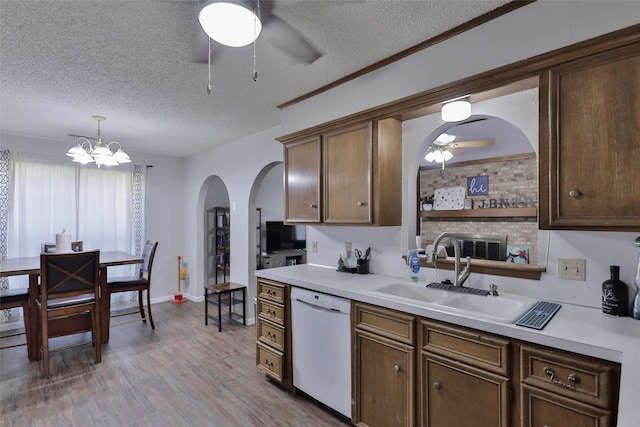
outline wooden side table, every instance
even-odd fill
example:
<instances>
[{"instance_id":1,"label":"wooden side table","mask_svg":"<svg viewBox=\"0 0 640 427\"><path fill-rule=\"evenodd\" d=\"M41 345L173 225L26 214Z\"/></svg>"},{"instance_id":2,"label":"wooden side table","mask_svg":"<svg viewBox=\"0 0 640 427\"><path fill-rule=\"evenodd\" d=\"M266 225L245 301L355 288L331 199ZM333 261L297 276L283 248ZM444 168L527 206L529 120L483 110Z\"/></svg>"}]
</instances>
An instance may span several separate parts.
<instances>
[{"instance_id":1,"label":"wooden side table","mask_svg":"<svg viewBox=\"0 0 640 427\"><path fill-rule=\"evenodd\" d=\"M223 305L228 308L225 314L225 318L228 313L228 322L242 320L242 324L246 326L246 309L245 305L246 293L246 286L233 283L224 283L220 284L212 284L204 286L205 294L205 325L208 325L208 320L212 318L218 325L219 332L222 332L223 315L222 311ZM217 316L209 314L209 304L217 306ZM242 304L242 314L234 312L232 308L236 304Z\"/></svg>"}]
</instances>

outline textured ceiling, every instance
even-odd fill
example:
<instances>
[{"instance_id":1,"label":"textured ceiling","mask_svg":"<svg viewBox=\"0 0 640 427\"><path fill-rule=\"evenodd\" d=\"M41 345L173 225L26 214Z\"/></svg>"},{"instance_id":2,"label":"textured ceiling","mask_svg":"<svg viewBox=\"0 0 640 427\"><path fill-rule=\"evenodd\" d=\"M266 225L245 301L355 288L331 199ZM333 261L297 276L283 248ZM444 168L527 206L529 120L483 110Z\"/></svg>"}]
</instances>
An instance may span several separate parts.
<instances>
[{"instance_id":1,"label":"textured ceiling","mask_svg":"<svg viewBox=\"0 0 640 427\"><path fill-rule=\"evenodd\" d=\"M180 0L95 0L75 1L59 0L37 1L0 0L0 132L47 139L65 149L74 141L68 134L96 136L96 124L91 115L107 116L101 128L105 141L118 140L127 150L186 157L277 125L280 121L277 105L296 98L449 30L509 2L496 0L386 1L379 0L321 1L282 0L275 2L275 13L306 36L324 55L310 65L298 63L260 36L257 43L257 82L252 81L253 47L227 48L214 44L212 74L213 95L207 95L207 64L193 62L194 41L201 30L197 21L198 1Z\"/></svg>"}]
</instances>

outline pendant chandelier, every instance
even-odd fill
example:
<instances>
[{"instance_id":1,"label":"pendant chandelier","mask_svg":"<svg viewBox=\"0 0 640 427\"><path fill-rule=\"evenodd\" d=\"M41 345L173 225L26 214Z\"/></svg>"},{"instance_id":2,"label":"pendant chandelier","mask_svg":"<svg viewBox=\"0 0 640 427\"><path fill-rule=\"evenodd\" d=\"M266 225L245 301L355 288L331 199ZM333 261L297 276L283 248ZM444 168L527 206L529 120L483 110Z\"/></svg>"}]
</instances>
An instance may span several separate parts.
<instances>
[{"instance_id":1,"label":"pendant chandelier","mask_svg":"<svg viewBox=\"0 0 640 427\"><path fill-rule=\"evenodd\" d=\"M87 137L81 136L77 136L76 144L67 151L66 155L73 158L72 162L77 162L83 164L94 163L99 167L103 165L108 166L115 166L126 163L132 162L127 153L123 151L121 144L115 141L106 143L102 141L100 129L100 122L107 119L104 117L95 115L91 117L98 122L97 138L94 143ZM115 144L118 148L113 152L110 147Z\"/></svg>"}]
</instances>

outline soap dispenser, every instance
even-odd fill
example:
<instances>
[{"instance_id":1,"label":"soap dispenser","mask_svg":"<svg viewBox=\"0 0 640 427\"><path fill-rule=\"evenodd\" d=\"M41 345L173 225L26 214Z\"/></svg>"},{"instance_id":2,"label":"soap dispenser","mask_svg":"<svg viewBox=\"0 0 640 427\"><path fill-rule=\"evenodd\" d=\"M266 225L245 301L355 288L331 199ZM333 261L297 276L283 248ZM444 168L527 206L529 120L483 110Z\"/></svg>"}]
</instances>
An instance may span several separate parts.
<instances>
[{"instance_id":1,"label":"soap dispenser","mask_svg":"<svg viewBox=\"0 0 640 427\"><path fill-rule=\"evenodd\" d=\"M413 282L417 282L419 279L420 266L419 249L413 249L409 251L408 263L410 270L410 277Z\"/></svg>"},{"instance_id":2,"label":"soap dispenser","mask_svg":"<svg viewBox=\"0 0 640 427\"><path fill-rule=\"evenodd\" d=\"M602 311L606 314L617 316L627 316L629 312L628 298L629 298L627 285L619 279L620 266L610 266L610 272L611 276L609 280L604 281L602 285Z\"/></svg>"}]
</instances>

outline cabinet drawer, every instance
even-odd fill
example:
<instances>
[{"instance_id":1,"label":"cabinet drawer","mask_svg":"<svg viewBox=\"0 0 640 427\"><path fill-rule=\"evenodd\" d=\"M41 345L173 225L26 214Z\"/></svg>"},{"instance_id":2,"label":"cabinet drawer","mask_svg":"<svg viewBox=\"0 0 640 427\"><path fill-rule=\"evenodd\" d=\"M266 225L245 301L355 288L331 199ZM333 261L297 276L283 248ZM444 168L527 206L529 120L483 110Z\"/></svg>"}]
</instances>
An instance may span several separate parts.
<instances>
[{"instance_id":1,"label":"cabinet drawer","mask_svg":"<svg viewBox=\"0 0 640 427\"><path fill-rule=\"evenodd\" d=\"M278 284L274 282L268 282L261 280L258 283L258 289L257 291L259 296L265 299L284 304L286 300L286 289L285 285Z\"/></svg>"},{"instance_id":2,"label":"cabinet drawer","mask_svg":"<svg viewBox=\"0 0 640 427\"><path fill-rule=\"evenodd\" d=\"M531 347L522 345L521 350L521 382L584 402L604 408L611 409L614 395L617 388L613 383L613 370L611 366L597 360L586 357L558 351Z\"/></svg>"},{"instance_id":3,"label":"cabinet drawer","mask_svg":"<svg viewBox=\"0 0 640 427\"><path fill-rule=\"evenodd\" d=\"M450 358L480 368L504 375L508 375L508 362L510 342L503 339L486 334L466 329L462 329L423 320L421 324L421 345L424 350Z\"/></svg>"},{"instance_id":4,"label":"cabinet drawer","mask_svg":"<svg viewBox=\"0 0 640 427\"><path fill-rule=\"evenodd\" d=\"M410 315L379 307L358 303L354 303L353 307L355 327L363 330L367 330L376 334L384 336L406 344L415 345L415 317Z\"/></svg>"},{"instance_id":5,"label":"cabinet drawer","mask_svg":"<svg viewBox=\"0 0 640 427\"><path fill-rule=\"evenodd\" d=\"M284 351L285 343L284 328L259 318L257 324L257 330L258 340L280 351Z\"/></svg>"},{"instance_id":6,"label":"cabinet drawer","mask_svg":"<svg viewBox=\"0 0 640 427\"><path fill-rule=\"evenodd\" d=\"M260 297L257 302L259 317L276 323L280 325L284 325L284 313L285 313L283 305L264 300Z\"/></svg>"},{"instance_id":7,"label":"cabinet drawer","mask_svg":"<svg viewBox=\"0 0 640 427\"><path fill-rule=\"evenodd\" d=\"M281 382L283 381L284 354L265 345L259 342L257 343L256 364L259 370L268 375Z\"/></svg>"}]
</instances>

